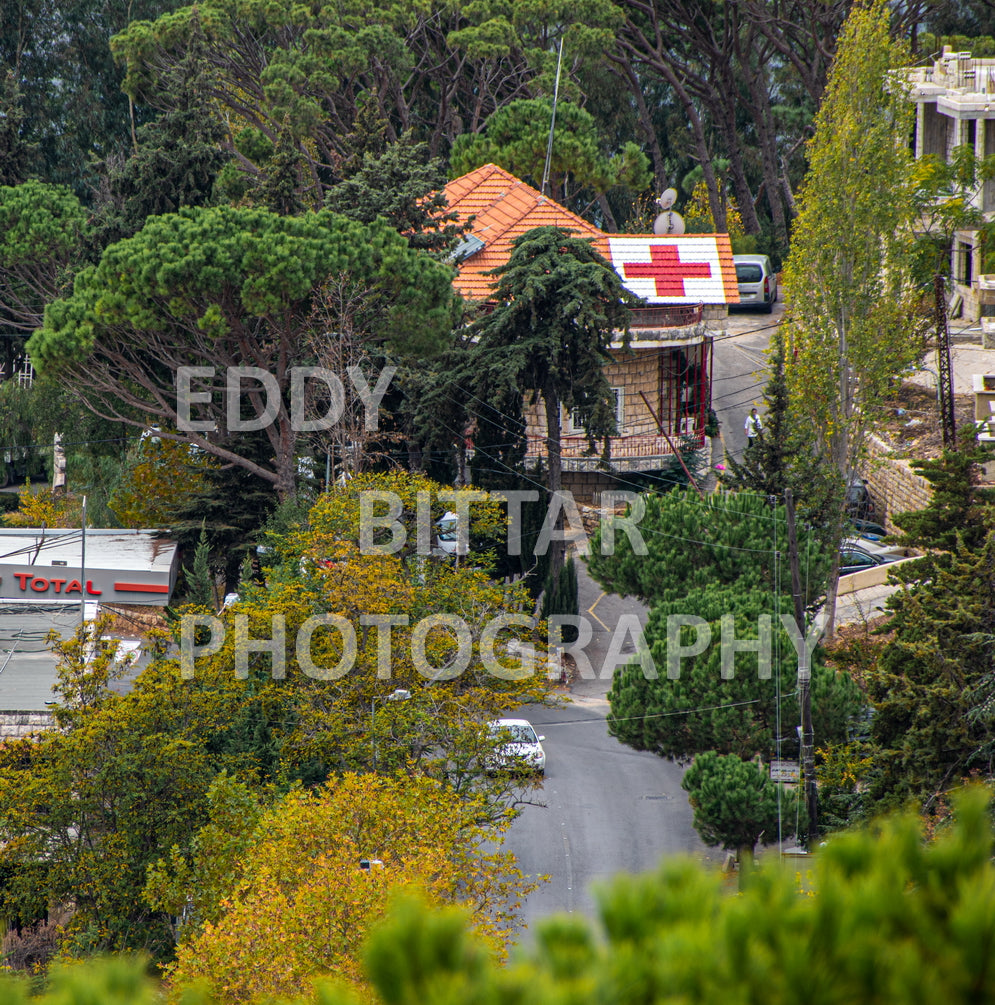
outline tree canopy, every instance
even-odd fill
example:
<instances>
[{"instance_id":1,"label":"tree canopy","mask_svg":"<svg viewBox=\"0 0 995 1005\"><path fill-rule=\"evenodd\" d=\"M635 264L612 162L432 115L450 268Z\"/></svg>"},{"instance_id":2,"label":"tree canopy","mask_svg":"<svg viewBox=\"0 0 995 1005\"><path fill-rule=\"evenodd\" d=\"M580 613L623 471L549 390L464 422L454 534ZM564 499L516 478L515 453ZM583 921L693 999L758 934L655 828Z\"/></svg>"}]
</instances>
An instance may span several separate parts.
<instances>
[{"instance_id":1,"label":"tree canopy","mask_svg":"<svg viewBox=\"0 0 995 1005\"><path fill-rule=\"evenodd\" d=\"M653 664L640 658L616 670L608 696L610 704L609 730L623 742L676 760L710 751L750 758L758 754L771 759L782 749L795 750L797 741L784 726L801 721L796 686L797 653L778 615L794 615L790 601L739 583L734 587L691 588L680 600L656 603L652 608L642 637ZM845 741L849 724L862 707L861 695L847 674L837 674L825 666L817 649L812 662L813 725L820 744ZM754 651L732 655L731 665L723 666L723 638L758 644L766 640L769 660ZM759 619L770 618L769 635Z\"/></svg>"},{"instance_id":2,"label":"tree canopy","mask_svg":"<svg viewBox=\"0 0 995 1005\"><path fill-rule=\"evenodd\" d=\"M745 590L764 589L788 595L790 582L782 553L787 540L784 508L753 491L728 492L701 497L687 489L660 493L644 493L640 498L641 514L637 526L646 553L638 553L629 535L619 525L613 529L613 543L609 554L604 554L604 528L596 530L587 562L592 575L606 590L639 598L650 604L679 601L689 591L713 586L740 587ZM799 547L803 560L805 602L810 605L823 594L828 557L816 531L800 528Z\"/></svg>"},{"instance_id":3,"label":"tree canopy","mask_svg":"<svg viewBox=\"0 0 995 1005\"><path fill-rule=\"evenodd\" d=\"M695 812L694 823L696 829L707 844L738 852L741 866L744 875L757 843L772 844L801 830L795 804L799 802L792 791L770 780L766 764L743 760L733 755L721 756L711 750L698 754L681 782L688 795ZM779 805L778 787L783 797Z\"/></svg>"},{"instance_id":4,"label":"tree canopy","mask_svg":"<svg viewBox=\"0 0 995 1005\"><path fill-rule=\"evenodd\" d=\"M163 437L179 437L270 482L282 497L293 493L298 434L291 413L292 367L315 363L306 330L316 324L322 340L355 319L350 316L312 317L322 284L346 279L359 287L358 301L366 312L364 337L402 355L430 354L443 346L450 332L452 291L449 268L407 247L403 238L382 220L366 226L325 211L296 217L279 216L263 209L191 208L150 219L137 235L106 248L99 263L77 274L72 295L48 305L44 327L33 335L28 349L38 370L58 373L93 412L141 428L161 422ZM276 417L266 418L268 397L256 388L246 396L250 417L259 421L274 453L270 463L254 461L234 434L222 389L230 366L256 366L277 383ZM200 423L214 421L216 434L180 430L180 367L214 367L201 384L213 391L201 414L187 415ZM374 388L378 374L367 374L368 387Z\"/></svg>"},{"instance_id":5,"label":"tree canopy","mask_svg":"<svg viewBox=\"0 0 995 1005\"><path fill-rule=\"evenodd\" d=\"M77 197L67 187L50 185L37 181L28 181L20 185L0 187L0 325L28 335L41 325L46 304L53 300L68 286L72 276L72 265L80 262L81 245L88 228L87 214Z\"/></svg>"},{"instance_id":6,"label":"tree canopy","mask_svg":"<svg viewBox=\"0 0 995 1005\"><path fill-rule=\"evenodd\" d=\"M888 623L889 636L874 666L863 675L874 712L870 732L876 743L866 780L873 798L889 804L912 798L931 804L975 770L986 771L995 747L995 685L991 665L995 621L992 588L995 583L995 535L990 529L980 548L957 546L944 567L932 569L931 578L894 595L888 605L895 613Z\"/></svg>"},{"instance_id":7,"label":"tree canopy","mask_svg":"<svg viewBox=\"0 0 995 1005\"><path fill-rule=\"evenodd\" d=\"M900 86L888 84L890 70L907 62L906 48L891 36L888 6L879 2L854 9L844 30L809 150L810 167L799 199L800 210L784 275L795 305L786 319L787 377L800 412L809 418L823 454L843 476L853 466L862 446L864 430L891 379L922 354L922 341L914 321L909 264L912 211L910 180L912 158L905 142L912 111Z\"/></svg>"},{"instance_id":8,"label":"tree canopy","mask_svg":"<svg viewBox=\"0 0 995 1005\"><path fill-rule=\"evenodd\" d=\"M212 863L210 844L201 843L201 857L174 884L177 910L188 895L185 880L229 869L216 893L215 917L198 929L188 926L167 979L175 994L192 984L203 985L229 1002L269 1001L274 996L308 994L316 982L332 977L368 992L362 968L361 946L401 893L420 896L438 908L459 904L473 913L475 929L497 955L502 952L520 897L535 886L520 875L509 852L500 849L501 828L484 828L477 821L478 807L428 778L378 778L348 774L312 792L292 791L263 813L250 814L246 822L227 820L245 834L235 856L227 854ZM215 825L213 839L223 836Z\"/></svg>"}]
</instances>

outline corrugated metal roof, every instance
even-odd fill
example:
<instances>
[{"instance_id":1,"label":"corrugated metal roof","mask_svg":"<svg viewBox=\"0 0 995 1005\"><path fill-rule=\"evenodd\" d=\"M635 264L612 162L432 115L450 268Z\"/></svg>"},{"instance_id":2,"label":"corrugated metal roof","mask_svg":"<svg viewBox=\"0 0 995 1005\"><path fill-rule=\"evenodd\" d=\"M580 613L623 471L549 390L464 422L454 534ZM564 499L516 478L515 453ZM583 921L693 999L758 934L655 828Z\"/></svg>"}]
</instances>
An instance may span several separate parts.
<instances>
[{"instance_id":1,"label":"corrugated metal roof","mask_svg":"<svg viewBox=\"0 0 995 1005\"><path fill-rule=\"evenodd\" d=\"M652 303L699 303L718 304L738 302L738 290L728 234L658 237L654 235L608 235L498 166L490 163L451 181L445 188L449 209L456 212L462 221L474 217L470 233L484 244L458 261L459 274L453 285L469 300L487 300L493 292L494 277L485 274L507 262L513 240L539 226L556 226L573 231L574 236L592 239L597 250L614 265L628 288Z\"/></svg>"},{"instance_id":2,"label":"corrugated metal roof","mask_svg":"<svg viewBox=\"0 0 995 1005\"><path fill-rule=\"evenodd\" d=\"M173 563L177 546L175 541L164 538L159 531L99 528L86 530L86 564L88 568L168 573ZM0 566L33 564L51 566L54 562L79 563L82 545L82 531L78 529L48 528L0 528Z\"/></svg>"}]
</instances>

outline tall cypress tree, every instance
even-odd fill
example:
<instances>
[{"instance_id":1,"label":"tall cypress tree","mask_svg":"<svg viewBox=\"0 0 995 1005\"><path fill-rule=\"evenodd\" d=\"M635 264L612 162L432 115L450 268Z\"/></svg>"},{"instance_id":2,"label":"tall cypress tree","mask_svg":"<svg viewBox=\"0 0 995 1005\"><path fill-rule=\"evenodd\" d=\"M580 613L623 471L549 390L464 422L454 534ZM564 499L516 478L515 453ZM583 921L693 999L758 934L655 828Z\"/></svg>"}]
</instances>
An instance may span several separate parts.
<instances>
[{"instance_id":1,"label":"tall cypress tree","mask_svg":"<svg viewBox=\"0 0 995 1005\"><path fill-rule=\"evenodd\" d=\"M473 388L477 402L517 402L518 414L511 417L520 422L527 392L545 406L548 464L547 488L553 493L561 489L561 406L576 414L586 430L593 449L595 439L605 440L616 432L614 396L603 368L612 359L609 349L618 330L628 339L630 306L642 302L625 288L612 266L587 241L570 236L569 231L556 227L539 227L516 238L508 262L493 271L498 283L493 298L498 306L470 329L478 340L469 353L462 380ZM556 579L563 564L564 541L552 541L550 551L550 575Z\"/></svg>"}]
</instances>

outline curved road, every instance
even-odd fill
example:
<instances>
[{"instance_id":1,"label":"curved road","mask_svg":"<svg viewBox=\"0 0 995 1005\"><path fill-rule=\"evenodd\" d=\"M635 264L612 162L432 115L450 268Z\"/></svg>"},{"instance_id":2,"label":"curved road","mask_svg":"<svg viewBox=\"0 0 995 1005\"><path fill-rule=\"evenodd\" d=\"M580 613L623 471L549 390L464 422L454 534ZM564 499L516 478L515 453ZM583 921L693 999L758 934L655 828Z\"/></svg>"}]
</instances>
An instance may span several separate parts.
<instances>
[{"instance_id":1,"label":"curved road","mask_svg":"<svg viewBox=\"0 0 995 1005\"><path fill-rule=\"evenodd\" d=\"M763 391L767 378L767 358L765 354L771 334L783 315L784 303L779 299L770 315L748 311L738 311L729 315L726 331L716 336L714 344L712 402L720 422L720 433L727 453L741 460L746 440L744 428L745 418L752 407L757 407L763 416Z\"/></svg>"},{"instance_id":2,"label":"curved road","mask_svg":"<svg viewBox=\"0 0 995 1005\"><path fill-rule=\"evenodd\" d=\"M593 918L596 912L590 884L620 872L641 872L654 869L665 855L688 854L715 859L719 853L704 846L691 825L693 815L680 784L684 769L651 753L635 751L608 734L606 720L612 668L603 665L613 631L621 614L635 614L645 623L645 607L633 600L604 594L579 565L580 609L593 627L592 641L584 649L592 664L593 676L573 682L569 704L557 709L534 707L521 710L544 736L547 762L545 782L537 797L545 806L526 806L510 830L506 844L516 854L520 869L529 876L550 876L525 902L521 917L526 926L555 912L576 912Z\"/></svg>"}]
</instances>

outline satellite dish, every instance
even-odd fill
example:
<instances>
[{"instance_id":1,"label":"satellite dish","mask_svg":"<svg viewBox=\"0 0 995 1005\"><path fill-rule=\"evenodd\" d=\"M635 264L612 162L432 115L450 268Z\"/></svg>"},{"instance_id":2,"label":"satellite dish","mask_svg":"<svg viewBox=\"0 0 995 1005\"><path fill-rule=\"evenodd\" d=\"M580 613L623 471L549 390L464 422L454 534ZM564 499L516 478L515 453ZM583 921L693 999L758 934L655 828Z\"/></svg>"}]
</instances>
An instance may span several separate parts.
<instances>
[{"instance_id":1,"label":"satellite dish","mask_svg":"<svg viewBox=\"0 0 995 1005\"><path fill-rule=\"evenodd\" d=\"M661 210L671 210L677 198L677 191L672 188L667 188L656 201Z\"/></svg>"},{"instance_id":2,"label":"satellite dish","mask_svg":"<svg viewBox=\"0 0 995 1005\"><path fill-rule=\"evenodd\" d=\"M660 236L677 236L685 234L685 224L681 215L671 210L667 210L656 217L653 229L655 235Z\"/></svg>"},{"instance_id":3,"label":"satellite dish","mask_svg":"<svg viewBox=\"0 0 995 1005\"><path fill-rule=\"evenodd\" d=\"M662 212L656 219L654 223L654 234L659 236L672 235L682 235L685 231L685 225L681 215L673 211L673 206L677 198L678 192L673 188L667 188L656 201Z\"/></svg>"}]
</instances>

